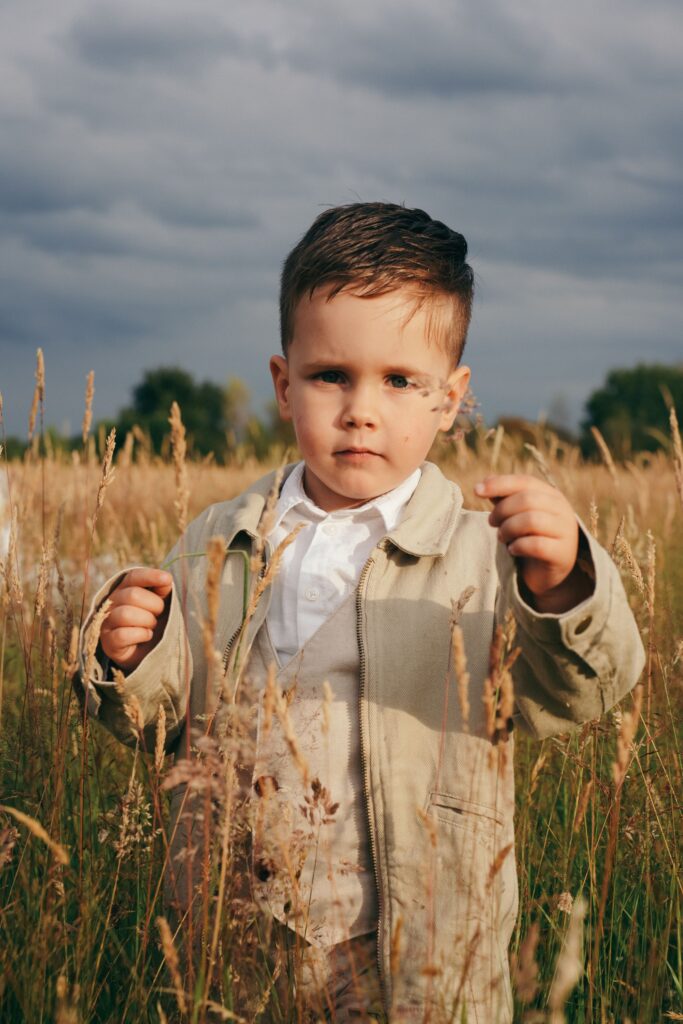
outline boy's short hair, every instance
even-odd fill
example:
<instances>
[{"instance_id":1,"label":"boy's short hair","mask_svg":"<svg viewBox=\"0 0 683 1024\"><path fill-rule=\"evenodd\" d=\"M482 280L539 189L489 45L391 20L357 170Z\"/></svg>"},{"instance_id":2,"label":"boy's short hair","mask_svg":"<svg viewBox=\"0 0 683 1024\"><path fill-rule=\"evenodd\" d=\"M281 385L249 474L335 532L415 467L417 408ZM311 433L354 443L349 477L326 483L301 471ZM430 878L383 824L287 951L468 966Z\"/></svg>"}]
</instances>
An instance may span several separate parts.
<instances>
[{"instance_id":1,"label":"boy's short hair","mask_svg":"<svg viewBox=\"0 0 683 1024\"><path fill-rule=\"evenodd\" d=\"M349 204L328 209L319 215L286 259L282 269L280 295L280 324L282 349L285 356L293 339L295 311L299 301L321 287L329 288L329 299L344 290L366 297L387 293L403 287L415 288L416 308L430 304L429 332L457 365L461 357L470 320L474 286L473 271L466 261L467 245L465 238L422 210L389 203L370 202Z\"/></svg>"}]
</instances>

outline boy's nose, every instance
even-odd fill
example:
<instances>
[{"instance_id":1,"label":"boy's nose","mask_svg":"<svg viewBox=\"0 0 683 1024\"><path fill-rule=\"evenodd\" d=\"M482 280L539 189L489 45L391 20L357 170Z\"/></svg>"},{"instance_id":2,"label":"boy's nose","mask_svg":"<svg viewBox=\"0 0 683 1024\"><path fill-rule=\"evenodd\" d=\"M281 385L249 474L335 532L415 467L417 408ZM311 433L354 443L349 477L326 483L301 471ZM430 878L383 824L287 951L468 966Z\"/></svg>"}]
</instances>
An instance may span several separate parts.
<instances>
[{"instance_id":1,"label":"boy's nose","mask_svg":"<svg viewBox=\"0 0 683 1024\"><path fill-rule=\"evenodd\" d=\"M349 394L346 405L342 413L344 424L349 427L376 426L378 419L376 408L368 389L356 389Z\"/></svg>"}]
</instances>

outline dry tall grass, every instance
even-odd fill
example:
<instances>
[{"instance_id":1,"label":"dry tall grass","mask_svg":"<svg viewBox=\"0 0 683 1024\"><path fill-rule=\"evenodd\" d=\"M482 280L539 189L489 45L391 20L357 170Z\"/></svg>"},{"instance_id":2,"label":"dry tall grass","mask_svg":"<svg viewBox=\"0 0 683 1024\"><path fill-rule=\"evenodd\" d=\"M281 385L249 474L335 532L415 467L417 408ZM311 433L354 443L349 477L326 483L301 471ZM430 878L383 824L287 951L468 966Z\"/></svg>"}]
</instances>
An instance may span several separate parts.
<instances>
[{"instance_id":1,"label":"dry tall grass","mask_svg":"<svg viewBox=\"0 0 683 1024\"><path fill-rule=\"evenodd\" d=\"M167 848L163 745L148 753L123 747L83 716L70 688L76 665L75 633L95 587L114 570L128 563L159 565L176 538L177 526L211 502L235 496L269 467L253 464L231 468L184 463L182 425L173 411L174 461L165 464L131 442L112 460L113 438L98 453L104 469L99 474L86 414L83 452L66 461L44 453L36 443L26 461L5 466L12 527L0 591L0 1017L3 1021L116 1022L216 1019L235 1020L249 1004L249 1019L281 1021L298 1019L282 994L281 966L262 956L267 937L254 930L254 917L234 871L246 827L233 812L237 789L211 737L204 740L198 771L213 782L204 794L207 818L218 806L232 824L219 833L220 849L205 878L206 938L191 984L183 973L183 943L164 916L159 892ZM516 852L521 882L521 911L512 950L517 1021L646 1023L683 1018L681 827L683 675L683 499L679 440L670 459L663 454L622 465L586 465L576 450L542 438L521 450L500 431L478 435L474 449L459 440L434 452L445 472L461 484L469 507L480 507L472 485L488 471L538 471L554 480L619 565L649 655L641 686L617 709L573 735L536 743L519 737L516 748L517 808ZM335 809L314 779L307 814L313 829ZM464 709L467 701L466 665L454 613L453 649ZM287 730L287 702L271 685L266 711ZM232 907L229 922L213 914L210 891ZM504 728L508 713L491 703L492 729ZM34 427L45 389L41 378L31 419ZM509 663L501 669L499 696L510 702L504 679ZM296 851L266 849L269 858L295 856ZM251 984L251 1003L242 994Z\"/></svg>"}]
</instances>

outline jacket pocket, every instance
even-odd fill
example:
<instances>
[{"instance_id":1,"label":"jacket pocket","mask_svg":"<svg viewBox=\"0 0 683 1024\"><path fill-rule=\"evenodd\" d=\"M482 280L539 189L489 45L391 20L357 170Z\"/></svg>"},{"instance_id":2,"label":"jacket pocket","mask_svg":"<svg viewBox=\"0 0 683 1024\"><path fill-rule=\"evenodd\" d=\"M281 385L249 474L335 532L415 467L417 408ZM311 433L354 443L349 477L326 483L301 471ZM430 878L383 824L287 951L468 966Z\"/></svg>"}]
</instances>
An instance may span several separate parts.
<instances>
[{"instance_id":1,"label":"jacket pocket","mask_svg":"<svg viewBox=\"0 0 683 1024\"><path fill-rule=\"evenodd\" d=\"M510 1021L507 999L508 973L506 954L510 931L508 921L516 908L513 904L516 896L514 853L513 848L501 859L502 851L512 843L512 816L505 815L504 810L457 792L429 791L423 810L434 826L435 855L432 878L435 946L434 962L441 971L440 984L449 1000L459 998L457 1020L466 1006L467 1020L475 1024Z\"/></svg>"},{"instance_id":2,"label":"jacket pocket","mask_svg":"<svg viewBox=\"0 0 683 1024\"><path fill-rule=\"evenodd\" d=\"M429 795L426 808L428 816L435 822L437 846L443 866L449 865L458 890L467 894L467 914L496 921L508 942L518 909L518 891L514 844L513 818L505 816L502 809L473 800L460 794L432 791Z\"/></svg>"},{"instance_id":3,"label":"jacket pocket","mask_svg":"<svg viewBox=\"0 0 683 1024\"><path fill-rule=\"evenodd\" d=\"M514 855L512 822L505 819L502 810L457 794L433 791L429 794L426 807L427 817L434 823L438 870L435 881L442 907L449 906L453 921L468 920L485 921L488 927L498 927L507 916L517 910L512 905L516 897L516 875Z\"/></svg>"}]
</instances>

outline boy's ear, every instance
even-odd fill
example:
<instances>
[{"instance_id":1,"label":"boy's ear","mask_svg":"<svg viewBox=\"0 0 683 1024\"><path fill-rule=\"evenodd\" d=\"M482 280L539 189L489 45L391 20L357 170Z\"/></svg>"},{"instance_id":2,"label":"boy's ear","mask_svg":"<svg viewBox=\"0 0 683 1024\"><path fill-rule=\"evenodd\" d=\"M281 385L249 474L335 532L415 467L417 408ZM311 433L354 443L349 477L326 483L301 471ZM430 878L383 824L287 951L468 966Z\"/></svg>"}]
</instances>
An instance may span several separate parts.
<instances>
[{"instance_id":1,"label":"boy's ear","mask_svg":"<svg viewBox=\"0 0 683 1024\"><path fill-rule=\"evenodd\" d=\"M275 355L270 358L270 370L273 381L275 396L277 402L280 415L283 420L289 420L292 418L289 406L289 370L287 361L283 356Z\"/></svg>"},{"instance_id":2,"label":"boy's ear","mask_svg":"<svg viewBox=\"0 0 683 1024\"><path fill-rule=\"evenodd\" d=\"M471 374L470 368L466 366L459 366L448 376L446 391L446 403L438 429L446 431L451 428L468 388Z\"/></svg>"}]
</instances>

